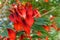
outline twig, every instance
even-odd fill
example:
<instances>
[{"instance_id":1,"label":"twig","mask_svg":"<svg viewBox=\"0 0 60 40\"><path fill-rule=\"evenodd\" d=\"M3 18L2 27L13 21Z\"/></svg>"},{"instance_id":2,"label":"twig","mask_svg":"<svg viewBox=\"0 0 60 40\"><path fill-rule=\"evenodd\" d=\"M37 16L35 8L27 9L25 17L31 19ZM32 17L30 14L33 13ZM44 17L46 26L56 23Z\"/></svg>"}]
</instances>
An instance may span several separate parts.
<instances>
[{"instance_id":1,"label":"twig","mask_svg":"<svg viewBox=\"0 0 60 40\"><path fill-rule=\"evenodd\" d=\"M51 10L43 14L41 17L46 15L55 10L55 8L52 8Z\"/></svg>"},{"instance_id":2,"label":"twig","mask_svg":"<svg viewBox=\"0 0 60 40\"><path fill-rule=\"evenodd\" d=\"M2 5L1 9L7 4L8 0L5 0L5 1Z\"/></svg>"},{"instance_id":3,"label":"twig","mask_svg":"<svg viewBox=\"0 0 60 40\"><path fill-rule=\"evenodd\" d=\"M3 7L7 4L8 0L5 0L5 2L2 6L0 10L0 15L2 12Z\"/></svg>"},{"instance_id":4,"label":"twig","mask_svg":"<svg viewBox=\"0 0 60 40\"><path fill-rule=\"evenodd\" d=\"M2 5L5 6L7 4L8 0L6 0L4 4Z\"/></svg>"}]
</instances>

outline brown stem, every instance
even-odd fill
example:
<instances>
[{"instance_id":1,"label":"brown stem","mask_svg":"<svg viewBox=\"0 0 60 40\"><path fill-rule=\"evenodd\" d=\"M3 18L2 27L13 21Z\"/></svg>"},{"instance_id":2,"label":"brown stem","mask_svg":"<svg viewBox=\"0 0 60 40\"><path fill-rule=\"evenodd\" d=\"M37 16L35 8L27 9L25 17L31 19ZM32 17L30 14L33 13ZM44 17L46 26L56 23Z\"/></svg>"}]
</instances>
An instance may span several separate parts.
<instances>
[{"instance_id":1,"label":"brown stem","mask_svg":"<svg viewBox=\"0 0 60 40\"><path fill-rule=\"evenodd\" d=\"M41 17L46 15L55 10L55 8L52 8L51 10L43 14Z\"/></svg>"}]
</instances>

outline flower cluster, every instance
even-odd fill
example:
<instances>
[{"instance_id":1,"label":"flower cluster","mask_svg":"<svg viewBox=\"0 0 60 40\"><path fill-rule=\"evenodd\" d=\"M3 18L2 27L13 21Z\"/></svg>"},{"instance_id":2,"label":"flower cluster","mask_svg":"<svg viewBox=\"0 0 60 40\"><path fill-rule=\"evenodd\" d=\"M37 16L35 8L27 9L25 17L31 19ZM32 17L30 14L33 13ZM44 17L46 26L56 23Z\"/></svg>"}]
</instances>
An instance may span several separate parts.
<instances>
[{"instance_id":1,"label":"flower cluster","mask_svg":"<svg viewBox=\"0 0 60 40\"><path fill-rule=\"evenodd\" d=\"M10 7L10 13L11 13L9 17L12 22L13 22L14 28L17 32L22 31L26 32L25 33L25 34L30 35L31 28L34 22L34 18L37 17L35 18L41 17L41 15L38 11L37 9L33 9L31 4L29 2L25 4L17 4L19 5L13 4L11 9ZM14 32L10 29L8 29L8 32L10 39L15 40L16 34L16 32ZM24 39L19 39L22 40Z\"/></svg>"}]
</instances>

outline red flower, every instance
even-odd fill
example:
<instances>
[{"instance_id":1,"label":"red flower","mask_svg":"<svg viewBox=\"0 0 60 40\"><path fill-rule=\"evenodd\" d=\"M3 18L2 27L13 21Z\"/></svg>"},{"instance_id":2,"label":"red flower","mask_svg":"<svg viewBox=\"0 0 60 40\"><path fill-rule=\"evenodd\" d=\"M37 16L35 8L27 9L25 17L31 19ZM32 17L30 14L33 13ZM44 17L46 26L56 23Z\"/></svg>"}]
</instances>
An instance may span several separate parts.
<instances>
[{"instance_id":1,"label":"red flower","mask_svg":"<svg viewBox=\"0 0 60 40\"><path fill-rule=\"evenodd\" d=\"M47 32L50 31L50 27L49 26L43 25L43 27Z\"/></svg>"},{"instance_id":2,"label":"red flower","mask_svg":"<svg viewBox=\"0 0 60 40\"><path fill-rule=\"evenodd\" d=\"M15 40L16 38L16 32L11 29L7 29L9 37L9 40Z\"/></svg>"},{"instance_id":3,"label":"red flower","mask_svg":"<svg viewBox=\"0 0 60 40\"><path fill-rule=\"evenodd\" d=\"M57 31L60 31L60 28L58 28Z\"/></svg>"},{"instance_id":4,"label":"red flower","mask_svg":"<svg viewBox=\"0 0 60 40\"><path fill-rule=\"evenodd\" d=\"M19 23L14 23L14 27L16 30L17 31L22 31L23 29L23 27L19 27L22 25Z\"/></svg>"},{"instance_id":5,"label":"red flower","mask_svg":"<svg viewBox=\"0 0 60 40\"><path fill-rule=\"evenodd\" d=\"M39 36L41 36L42 35L40 31L38 31L37 34Z\"/></svg>"},{"instance_id":6,"label":"red flower","mask_svg":"<svg viewBox=\"0 0 60 40\"><path fill-rule=\"evenodd\" d=\"M47 35L45 39L45 40L49 40Z\"/></svg>"},{"instance_id":7,"label":"red flower","mask_svg":"<svg viewBox=\"0 0 60 40\"><path fill-rule=\"evenodd\" d=\"M43 1L48 2L50 0L45 0Z\"/></svg>"},{"instance_id":8,"label":"red flower","mask_svg":"<svg viewBox=\"0 0 60 40\"><path fill-rule=\"evenodd\" d=\"M30 30L34 22L34 17L41 17L41 16L37 9L34 9L33 11L32 5L30 3L26 3L26 5L20 4L16 5L14 4L10 10L11 13L9 17L12 22L14 23L14 27L16 30L17 31L25 31L25 33L30 34Z\"/></svg>"},{"instance_id":9,"label":"red flower","mask_svg":"<svg viewBox=\"0 0 60 40\"><path fill-rule=\"evenodd\" d=\"M37 18L41 17L41 15L36 8L35 10L34 8L33 13L34 15L33 16Z\"/></svg>"},{"instance_id":10,"label":"red flower","mask_svg":"<svg viewBox=\"0 0 60 40\"><path fill-rule=\"evenodd\" d=\"M39 30L37 33L38 36L41 36L42 34ZM41 38L38 38L38 40L41 40Z\"/></svg>"},{"instance_id":11,"label":"red flower","mask_svg":"<svg viewBox=\"0 0 60 40\"><path fill-rule=\"evenodd\" d=\"M52 27L56 30L58 30L58 28L55 22L53 22L51 26Z\"/></svg>"}]
</instances>

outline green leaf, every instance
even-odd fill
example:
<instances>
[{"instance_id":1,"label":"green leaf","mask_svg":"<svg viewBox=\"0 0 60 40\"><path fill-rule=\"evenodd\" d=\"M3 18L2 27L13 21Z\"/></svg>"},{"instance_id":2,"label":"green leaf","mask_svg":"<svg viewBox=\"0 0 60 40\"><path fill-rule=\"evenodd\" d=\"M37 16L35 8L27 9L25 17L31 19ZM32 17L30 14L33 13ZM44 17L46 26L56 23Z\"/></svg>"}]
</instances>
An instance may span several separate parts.
<instances>
[{"instance_id":1,"label":"green leaf","mask_svg":"<svg viewBox=\"0 0 60 40\"><path fill-rule=\"evenodd\" d=\"M31 39L25 38L23 39L25 40L29 40Z\"/></svg>"},{"instance_id":2,"label":"green leaf","mask_svg":"<svg viewBox=\"0 0 60 40\"><path fill-rule=\"evenodd\" d=\"M21 36L24 32L22 30L21 32L17 32L17 36Z\"/></svg>"},{"instance_id":3,"label":"green leaf","mask_svg":"<svg viewBox=\"0 0 60 40\"><path fill-rule=\"evenodd\" d=\"M8 33L6 29L0 34L4 37L4 36L8 36Z\"/></svg>"},{"instance_id":4,"label":"green leaf","mask_svg":"<svg viewBox=\"0 0 60 40\"><path fill-rule=\"evenodd\" d=\"M48 36L50 35L48 33L42 26L38 25L33 25L32 29L35 31L40 31L43 35Z\"/></svg>"},{"instance_id":5,"label":"green leaf","mask_svg":"<svg viewBox=\"0 0 60 40\"><path fill-rule=\"evenodd\" d=\"M11 4L15 2L15 0L9 0L9 4Z\"/></svg>"},{"instance_id":6,"label":"green leaf","mask_svg":"<svg viewBox=\"0 0 60 40\"><path fill-rule=\"evenodd\" d=\"M54 20L56 23L58 28L60 28L60 17L56 17Z\"/></svg>"},{"instance_id":7,"label":"green leaf","mask_svg":"<svg viewBox=\"0 0 60 40\"><path fill-rule=\"evenodd\" d=\"M32 38L41 38L37 35L33 35Z\"/></svg>"},{"instance_id":8,"label":"green leaf","mask_svg":"<svg viewBox=\"0 0 60 40\"><path fill-rule=\"evenodd\" d=\"M50 20L47 18L39 18L35 19L35 24L38 25L49 25L50 24Z\"/></svg>"}]
</instances>

